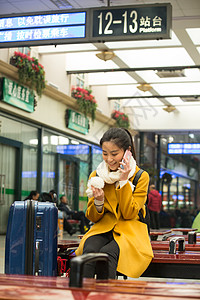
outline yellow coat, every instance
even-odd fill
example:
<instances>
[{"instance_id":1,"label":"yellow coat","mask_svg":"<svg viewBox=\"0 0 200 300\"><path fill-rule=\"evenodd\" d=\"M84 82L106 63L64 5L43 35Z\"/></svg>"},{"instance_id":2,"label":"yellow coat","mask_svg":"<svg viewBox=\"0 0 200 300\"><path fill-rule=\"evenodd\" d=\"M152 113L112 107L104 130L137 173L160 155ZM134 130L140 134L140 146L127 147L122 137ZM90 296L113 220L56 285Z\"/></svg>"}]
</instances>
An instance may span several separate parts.
<instances>
[{"instance_id":1,"label":"yellow coat","mask_svg":"<svg viewBox=\"0 0 200 300\"><path fill-rule=\"evenodd\" d=\"M118 185L117 189L114 184L105 184L104 189L104 207L101 213L98 212L94 204L94 197L89 199L86 214L87 218L94 223L90 230L84 235L76 252L76 255L81 255L83 250L84 243L88 237L112 230L114 238L120 249L117 271L132 278L138 278L146 269L150 263L153 257L153 252L151 246L150 239L148 234L147 225L139 221L138 213L141 208L145 211L144 205L146 200L149 181L149 177L147 172L143 172L137 184L136 189L133 193L129 183L125 184L121 189ZM132 181L139 168L137 165L136 170L130 181ZM97 171L94 171L90 177L95 176ZM117 205L118 207L116 212Z\"/></svg>"}]
</instances>

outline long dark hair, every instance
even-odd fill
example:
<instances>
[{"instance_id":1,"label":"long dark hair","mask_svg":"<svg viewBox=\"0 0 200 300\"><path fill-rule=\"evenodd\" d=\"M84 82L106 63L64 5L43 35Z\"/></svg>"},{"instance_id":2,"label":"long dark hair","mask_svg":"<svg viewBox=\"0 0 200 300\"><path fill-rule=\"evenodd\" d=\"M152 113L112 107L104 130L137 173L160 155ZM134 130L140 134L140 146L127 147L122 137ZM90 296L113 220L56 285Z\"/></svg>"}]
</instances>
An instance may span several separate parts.
<instances>
[{"instance_id":1,"label":"long dark hair","mask_svg":"<svg viewBox=\"0 0 200 300\"><path fill-rule=\"evenodd\" d=\"M27 200L32 199L32 197L37 195L38 194L39 194L37 190L34 190L30 192L30 194L23 200Z\"/></svg>"},{"instance_id":2,"label":"long dark hair","mask_svg":"<svg viewBox=\"0 0 200 300\"><path fill-rule=\"evenodd\" d=\"M121 128L111 128L105 132L102 137L100 141L100 145L102 148L102 144L105 142L112 142L119 147L119 148L124 150L125 151L131 147L131 151L134 158L136 161L136 154L134 145L133 140L131 134L127 129Z\"/></svg>"}]
</instances>

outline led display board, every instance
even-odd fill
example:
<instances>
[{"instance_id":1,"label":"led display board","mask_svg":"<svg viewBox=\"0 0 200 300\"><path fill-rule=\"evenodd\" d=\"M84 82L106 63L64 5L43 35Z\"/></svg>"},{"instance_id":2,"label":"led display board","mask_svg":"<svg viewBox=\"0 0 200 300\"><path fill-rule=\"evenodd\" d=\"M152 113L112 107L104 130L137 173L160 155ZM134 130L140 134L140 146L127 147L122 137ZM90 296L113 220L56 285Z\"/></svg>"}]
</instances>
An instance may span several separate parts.
<instances>
[{"instance_id":1,"label":"led display board","mask_svg":"<svg viewBox=\"0 0 200 300\"><path fill-rule=\"evenodd\" d=\"M118 7L120 6L112 7L91 8L83 10L58 11L49 13L34 13L15 15L0 16L0 47L11 47L58 44L95 42L114 41L156 39L165 39L170 38L170 34L172 25L172 7L170 3L165 4L137 5Z\"/></svg>"},{"instance_id":2,"label":"led display board","mask_svg":"<svg viewBox=\"0 0 200 300\"><path fill-rule=\"evenodd\" d=\"M168 143L168 154L200 154L200 143Z\"/></svg>"},{"instance_id":3,"label":"led display board","mask_svg":"<svg viewBox=\"0 0 200 300\"><path fill-rule=\"evenodd\" d=\"M58 145L56 148L57 153L59 153L69 155L74 155L89 154L89 147L90 146L81 144L75 145L69 144L71 145Z\"/></svg>"},{"instance_id":4,"label":"led display board","mask_svg":"<svg viewBox=\"0 0 200 300\"><path fill-rule=\"evenodd\" d=\"M7 47L19 45L31 45L52 44L57 44L59 41L63 43L63 41L72 40L76 39L77 40L86 38L86 19L87 15L86 11L81 11L77 12L72 12L62 13L54 12L56 13L46 14L42 13L38 14L21 15L16 17L9 16L0 18L0 47Z\"/></svg>"}]
</instances>

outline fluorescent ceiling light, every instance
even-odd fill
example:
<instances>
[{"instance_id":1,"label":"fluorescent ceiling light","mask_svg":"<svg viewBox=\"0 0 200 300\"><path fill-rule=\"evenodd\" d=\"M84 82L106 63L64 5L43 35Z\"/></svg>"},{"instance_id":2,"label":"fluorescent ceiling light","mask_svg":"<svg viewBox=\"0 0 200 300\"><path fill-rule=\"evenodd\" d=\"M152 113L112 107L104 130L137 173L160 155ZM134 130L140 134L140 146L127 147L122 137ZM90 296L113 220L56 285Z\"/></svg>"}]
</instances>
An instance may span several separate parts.
<instances>
[{"instance_id":1,"label":"fluorescent ceiling light","mask_svg":"<svg viewBox=\"0 0 200 300\"><path fill-rule=\"evenodd\" d=\"M69 144L69 139L65 137L61 136L58 137L59 145L65 145Z\"/></svg>"},{"instance_id":2,"label":"fluorescent ceiling light","mask_svg":"<svg viewBox=\"0 0 200 300\"><path fill-rule=\"evenodd\" d=\"M118 67L114 62L110 60L106 61L100 60L100 59L96 57L95 52L84 52L80 53L67 53L66 56L66 70L81 70L100 69L109 69L118 68Z\"/></svg>"},{"instance_id":3,"label":"fluorescent ceiling light","mask_svg":"<svg viewBox=\"0 0 200 300\"><path fill-rule=\"evenodd\" d=\"M79 142L75 140L71 140L71 144L78 145L79 143Z\"/></svg>"},{"instance_id":4,"label":"fluorescent ceiling light","mask_svg":"<svg viewBox=\"0 0 200 300\"><path fill-rule=\"evenodd\" d=\"M200 28L190 28L186 29L186 30L192 41L195 45L199 45L200 43Z\"/></svg>"},{"instance_id":5,"label":"fluorescent ceiling light","mask_svg":"<svg viewBox=\"0 0 200 300\"><path fill-rule=\"evenodd\" d=\"M105 85L116 84L128 84L137 83L130 75L125 72L107 72L105 73L89 73L88 76L88 84L91 85Z\"/></svg>"},{"instance_id":6,"label":"fluorescent ceiling light","mask_svg":"<svg viewBox=\"0 0 200 300\"><path fill-rule=\"evenodd\" d=\"M28 142L32 145L38 145L38 139L32 139Z\"/></svg>"},{"instance_id":7,"label":"fluorescent ceiling light","mask_svg":"<svg viewBox=\"0 0 200 300\"><path fill-rule=\"evenodd\" d=\"M120 42L105 42L105 45L110 49L115 49L128 48L132 48L145 47L143 48L152 47L156 47L173 46L177 46L181 45L181 43L173 31L172 33L172 37L171 39L161 40L154 40L136 41L126 41Z\"/></svg>"},{"instance_id":8,"label":"fluorescent ceiling light","mask_svg":"<svg viewBox=\"0 0 200 300\"><path fill-rule=\"evenodd\" d=\"M50 136L50 144L53 145L58 145L58 136L52 136L54 135Z\"/></svg>"},{"instance_id":9,"label":"fluorescent ceiling light","mask_svg":"<svg viewBox=\"0 0 200 300\"><path fill-rule=\"evenodd\" d=\"M150 49L128 50L123 50L115 51L116 55L125 62L128 66L132 68L147 67L160 67L190 65L194 65L193 61L187 52L184 48L161 48L157 49Z\"/></svg>"}]
</instances>

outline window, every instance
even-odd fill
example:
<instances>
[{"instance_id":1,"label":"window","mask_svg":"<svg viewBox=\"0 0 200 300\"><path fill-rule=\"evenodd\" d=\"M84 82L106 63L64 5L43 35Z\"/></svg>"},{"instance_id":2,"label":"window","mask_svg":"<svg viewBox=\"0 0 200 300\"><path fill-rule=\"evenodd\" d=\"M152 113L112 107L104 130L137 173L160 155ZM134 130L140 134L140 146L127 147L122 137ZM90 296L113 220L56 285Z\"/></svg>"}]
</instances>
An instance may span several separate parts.
<instances>
[{"instance_id":1,"label":"window","mask_svg":"<svg viewBox=\"0 0 200 300\"><path fill-rule=\"evenodd\" d=\"M76 79L76 86L79 87L83 88L85 84L85 74L77 74Z\"/></svg>"}]
</instances>

